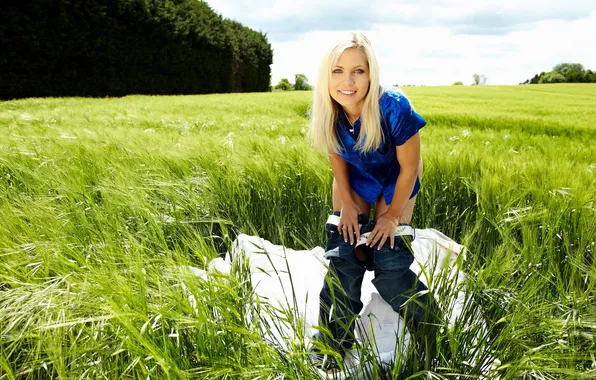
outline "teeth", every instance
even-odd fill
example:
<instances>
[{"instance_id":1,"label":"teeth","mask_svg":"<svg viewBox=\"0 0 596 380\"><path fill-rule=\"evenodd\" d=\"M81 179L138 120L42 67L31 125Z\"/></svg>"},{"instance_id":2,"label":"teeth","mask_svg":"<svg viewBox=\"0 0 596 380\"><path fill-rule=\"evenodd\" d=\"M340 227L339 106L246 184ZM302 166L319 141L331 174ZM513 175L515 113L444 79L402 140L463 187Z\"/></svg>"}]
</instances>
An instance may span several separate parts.
<instances>
[{"instance_id":1,"label":"teeth","mask_svg":"<svg viewBox=\"0 0 596 380\"><path fill-rule=\"evenodd\" d=\"M357 91L344 91L340 90L341 93L346 95L350 95L356 92Z\"/></svg>"}]
</instances>

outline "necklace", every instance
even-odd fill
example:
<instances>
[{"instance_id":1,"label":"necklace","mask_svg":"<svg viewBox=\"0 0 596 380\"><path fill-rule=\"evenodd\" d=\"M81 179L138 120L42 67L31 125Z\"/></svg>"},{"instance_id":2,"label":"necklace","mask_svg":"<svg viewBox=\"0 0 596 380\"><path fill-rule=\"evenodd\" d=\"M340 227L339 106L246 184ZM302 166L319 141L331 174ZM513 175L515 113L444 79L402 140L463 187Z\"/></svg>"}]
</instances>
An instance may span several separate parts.
<instances>
[{"instance_id":1,"label":"necklace","mask_svg":"<svg viewBox=\"0 0 596 380\"><path fill-rule=\"evenodd\" d=\"M342 109L342 110L347 120L350 125L351 128L349 130L350 133L354 133L354 123L351 122L350 118L343 108ZM357 119L354 121L355 122Z\"/></svg>"}]
</instances>

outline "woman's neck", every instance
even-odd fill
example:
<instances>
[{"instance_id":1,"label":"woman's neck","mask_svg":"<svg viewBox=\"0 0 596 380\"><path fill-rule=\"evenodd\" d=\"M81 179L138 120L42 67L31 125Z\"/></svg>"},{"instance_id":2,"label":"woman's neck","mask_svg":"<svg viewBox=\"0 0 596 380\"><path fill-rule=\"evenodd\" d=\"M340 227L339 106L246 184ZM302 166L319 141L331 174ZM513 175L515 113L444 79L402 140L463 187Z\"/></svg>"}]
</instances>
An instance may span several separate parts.
<instances>
[{"instance_id":1,"label":"woman's neck","mask_svg":"<svg viewBox=\"0 0 596 380\"><path fill-rule=\"evenodd\" d=\"M342 106L342 108L346 115L350 124L354 124L357 119L360 118L362 111L362 106L358 107L359 106L346 107Z\"/></svg>"}]
</instances>

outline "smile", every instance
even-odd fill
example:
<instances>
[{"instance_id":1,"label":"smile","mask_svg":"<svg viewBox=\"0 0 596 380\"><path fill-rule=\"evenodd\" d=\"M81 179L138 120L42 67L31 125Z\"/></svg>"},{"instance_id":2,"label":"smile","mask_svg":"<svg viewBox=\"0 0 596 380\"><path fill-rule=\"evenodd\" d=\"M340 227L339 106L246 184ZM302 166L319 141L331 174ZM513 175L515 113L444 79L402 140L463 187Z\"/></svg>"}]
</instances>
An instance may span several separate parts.
<instances>
[{"instance_id":1,"label":"smile","mask_svg":"<svg viewBox=\"0 0 596 380\"><path fill-rule=\"evenodd\" d=\"M340 90L338 91L344 95L351 95L355 94L356 91L348 91Z\"/></svg>"}]
</instances>

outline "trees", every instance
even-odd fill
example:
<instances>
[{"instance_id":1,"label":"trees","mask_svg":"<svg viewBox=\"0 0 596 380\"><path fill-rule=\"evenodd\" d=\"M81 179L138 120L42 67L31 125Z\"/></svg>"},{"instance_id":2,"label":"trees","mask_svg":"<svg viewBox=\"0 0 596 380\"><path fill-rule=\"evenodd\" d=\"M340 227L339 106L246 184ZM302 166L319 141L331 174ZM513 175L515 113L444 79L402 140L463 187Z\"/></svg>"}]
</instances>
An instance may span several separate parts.
<instances>
[{"instance_id":1,"label":"trees","mask_svg":"<svg viewBox=\"0 0 596 380\"><path fill-rule=\"evenodd\" d=\"M473 81L474 79L473 85L484 85L486 82L488 78L486 75L482 74L476 74L476 72L473 76Z\"/></svg>"},{"instance_id":2,"label":"trees","mask_svg":"<svg viewBox=\"0 0 596 380\"><path fill-rule=\"evenodd\" d=\"M552 72L555 72L560 74L564 77L566 82L581 82L584 78L585 69L582 64L576 63L560 63L554 67Z\"/></svg>"},{"instance_id":3,"label":"trees","mask_svg":"<svg viewBox=\"0 0 596 380\"><path fill-rule=\"evenodd\" d=\"M284 78L279 81L277 85L275 85L274 90L283 91L290 91L294 90L299 91L309 91L314 88L308 84L308 78L303 74L295 74L295 83L296 84L292 85L287 78Z\"/></svg>"},{"instance_id":4,"label":"trees","mask_svg":"<svg viewBox=\"0 0 596 380\"><path fill-rule=\"evenodd\" d=\"M225 19L210 8L206 2L193 0L105 0L83 1L61 0L30 0L11 3L0 12L0 99L52 96L120 96L128 94L183 94L218 93L236 91L267 91L270 84L270 68L273 52L266 35Z\"/></svg>"},{"instance_id":5,"label":"trees","mask_svg":"<svg viewBox=\"0 0 596 380\"><path fill-rule=\"evenodd\" d=\"M453 85L462 85L464 84L460 81L456 81L458 82L453 83Z\"/></svg>"},{"instance_id":6,"label":"trees","mask_svg":"<svg viewBox=\"0 0 596 380\"><path fill-rule=\"evenodd\" d=\"M586 70L582 64L576 63L560 63L553 67L553 70L548 72L542 72L536 75L531 79L523 83L535 84L540 83L596 83L596 74L590 70Z\"/></svg>"},{"instance_id":7,"label":"trees","mask_svg":"<svg viewBox=\"0 0 596 380\"><path fill-rule=\"evenodd\" d=\"M308 91L312 90L312 85L311 87L308 83L308 78L303 74L297 74L296 73L295 78L294 90L299 91Z\"/></svg>"},{"instance_id":8,"label":"trees","mask_svg":"<svg viewBox=\"0 0 596 380\"><path fill-rule=\"evenodd\" d=\"M541 78L547 73L544 72L539 73L541 74L536 74L530 81L529 83L532 84L537 84L539 83Z\"/></svg>"},{"instance_id":9,"label":"trees","mask_svg":"<svg viewBox=\"0 0 596 380\"><path fill-rule=\"evenodd\" d=\"M233 48L233 58L232 62L233 74L233 81L232 92L245 92L268 91L270 84L270 66L273 61L273 51L264 34L255 31L235 21L224 19L223 22L229 35Z\"/></svg>"},{"instance_id":10,"label":"trees","mask_svg":"<svg viewBox=\"0 0 596 380\"><path fill-rule=\"evenodd\" d=\"M293 86L292 85L287 78L284 78L280 80L280 81L274 88L275 90L286 91L291 91L293 90Z\"/></svg>"},{"instance_id":11,"label":"trees","mask_svg":"<svg viewBox=\"0 0 596 380\"><path fill-rule=\"evenodd\" d=\"M538 84L539 83L562 83L566 82L566 77L564 76L560 73L556 71L551 71L540 77Z\"/></svg>"}]
</instances>

